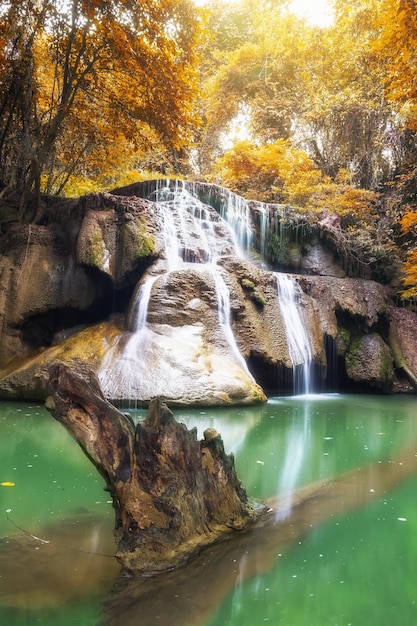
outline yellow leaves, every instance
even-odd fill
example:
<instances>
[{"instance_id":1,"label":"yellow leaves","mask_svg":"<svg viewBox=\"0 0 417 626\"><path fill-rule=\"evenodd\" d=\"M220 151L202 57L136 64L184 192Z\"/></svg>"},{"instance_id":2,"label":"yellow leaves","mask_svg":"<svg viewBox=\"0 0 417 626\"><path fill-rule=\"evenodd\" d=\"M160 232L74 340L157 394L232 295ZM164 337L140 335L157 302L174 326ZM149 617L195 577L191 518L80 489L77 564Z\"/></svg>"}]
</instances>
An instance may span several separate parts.
<instances>
[{"instance_id":1,"label":"yellow leaves","mask_svg":"<svg viewBox=\"0 0 417 626\"><path fill-rule=\"evenodd\" d=\"M403 216L400 221L401 229L402 234L413 234L417 236L417 210L408 210Z\"/></svg>"},{"instance_id":2,"label":"yellow leaves","mask_svg":"<svg viewBox=\"0 0 417 626\"><path fill-rule=\"evenodd\" d=\"M338 182L333 182L330 178L323 175L306 153L291 146L289 141L279 140L271 144L257 145L248 141L238 143L216 162L215 173L221 183L248 198L272 202L283 202L317 212L325 210L344 216L351 216L362 219L369 220L374 213L374 204L378 195L368 190L354 188L349 183L349 173L345 170L341 170Z\"/></svg>"},{"instance_id":3,"label":"yellow leaves","mask_svg":"<svg viewBox=\"0 0 417 626\"><path fill-rule=\"evenodd\" d=\"M7 69L0 50L0 87L8 80L18 82L13 93L22 94L4 103L8 91L0 90L0 102L4 114L0 121L0 130L10 134L1 142L7 149L6 159L11 171L2 174L5 179L13 179L17 163L22 177L31 172L30 163L35 156L40 166L45 191L59 191L69 174L93 176L123 160L129 143L129 157L147 149L155 152L181 150L188 142L198 123L193 106L197 92L196 69L202 23L190 0L71 0L63 3L55 0L33 4L32 0L9 0L10 10L7 16L17 29L22 27L16 16L32 15L31 11L35 5L45 9L42 19L32 19L23 36L16 39L12 28L8 31L0 25L0 34L11 50L17 41L24 42L13 58L14 68ZM20 142L22 119L32 134ZM24 41L30 42L26 59ZM24 186L25 181L18 180L19 186Z\"/></svg>"},{"instance_id":4,"label":"yellow leaves","mask_svg":"<svg viewBox=\"0 0 417 626\"><path fill-rule=\"evenodd\" d=\"M406 258L403 267L403 285L405 288L400 292L403 299L417 298L417 248L415 243L417 236L417 211L414 207L410 207L403 215L400 221L401 233L408 238L410 246L410 239L413 246L406 254Z\"/></svg>"},{"instance_id":5,"label":"yellow leaves","mask_svg":"<svg viewBox=\"0 0 417 626\"><path fill-rule=\"evenodd\" d=\"M405 288L400 292L403 299L417 298L417 248L408 252L403 268L404 276L403 280L403 284Z\"/></svg>"},{"instance_id":6,"label":"yellow leaves","mask_svg":"<svg viewBox=\"0 0 417 626\"><path fill-rule=\"evenodd\" d=\"M374 44L375 49L386 67L386 95L393 101L403 103L408 102L417 103L417 81L415 69L417 60L417 24L416 5L415 1L393 0L382 0L379 15L379 22L380 34ZM415 117L406 120L411 126L415 126Z\"/></svg>"}]
</instances>

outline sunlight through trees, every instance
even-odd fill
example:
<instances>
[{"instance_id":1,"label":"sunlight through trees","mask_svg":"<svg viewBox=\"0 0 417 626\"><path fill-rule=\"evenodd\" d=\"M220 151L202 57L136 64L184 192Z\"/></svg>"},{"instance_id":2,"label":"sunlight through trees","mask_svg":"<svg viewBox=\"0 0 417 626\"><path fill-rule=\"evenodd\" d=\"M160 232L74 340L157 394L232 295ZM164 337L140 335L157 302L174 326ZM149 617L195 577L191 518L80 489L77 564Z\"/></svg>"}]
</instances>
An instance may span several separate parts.
<instances>
[{"instance_id":1,"label":"sunlight through trees","mask_svg":"<svg viewBox=\"0 0 417 626\"><path fill-rule=\"evenodd\" d=\"M279 0L193 2L189 0L111 0L30 1L12 0L0 8L0 157L2 196L1 221L39 220L39 193L76 194L111 187L149 175L177 174L227 184L254 197L282 200L318 210L345 212L346 198L361 194L357 209L357 229L364 229L364 214L378 215L387 238L401 249L409 295L415 292L415 229L404 232L402 218L416 210L417 158L417 75L416 71L417 15L415 0L334 0L328 3ZM10 190L20 193L14 214L4 201Z\"/></svg>"}]
</instances>

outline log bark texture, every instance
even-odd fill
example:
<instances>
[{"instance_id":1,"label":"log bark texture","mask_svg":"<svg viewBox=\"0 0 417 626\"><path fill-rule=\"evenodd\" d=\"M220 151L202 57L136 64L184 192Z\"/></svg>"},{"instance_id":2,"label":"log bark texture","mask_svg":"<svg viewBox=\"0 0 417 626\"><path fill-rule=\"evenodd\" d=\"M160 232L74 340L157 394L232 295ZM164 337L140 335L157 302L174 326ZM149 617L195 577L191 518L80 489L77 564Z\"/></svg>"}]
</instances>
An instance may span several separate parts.
<instances>
[{"instance_id":1,"label":"log bark texture","mask_svg":"<svg viewBox=\"0 0 417 626\"><path fill-rule=\"evenodd\" d=\"M49 395L46 405L51 414L61 423L78 443L106 481L106 489L111 493L116 514L115 534L118 544L116 556L124 569L133 574L151 574L178 566L202 548L219 540L235 530L241 530L261 515L265 508L250 502L236 475L233 455L226 455L220 435L213 429L205 430L203 441L198 441L196 432L177 422L168 407L156 399L150 405L146 419L136 425L129 416L120 412L104 398L97 377L92 373L87 377L71 370L63 364L55 364L49 370L46 383Z\"/></svg>"}]
</instances>

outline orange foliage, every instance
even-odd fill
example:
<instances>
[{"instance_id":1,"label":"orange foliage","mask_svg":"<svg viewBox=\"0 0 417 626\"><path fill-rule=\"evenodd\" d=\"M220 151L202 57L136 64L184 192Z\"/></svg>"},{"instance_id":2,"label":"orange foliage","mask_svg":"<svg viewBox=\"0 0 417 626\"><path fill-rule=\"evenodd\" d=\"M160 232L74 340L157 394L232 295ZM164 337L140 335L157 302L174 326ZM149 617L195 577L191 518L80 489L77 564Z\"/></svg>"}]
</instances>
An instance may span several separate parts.
<instances>
[{"instance_id":1,"label":"orange foliage","mask_svg":"<svg viewBox=\"0 0 417 626\"><path fill-rule=\"evenodd\" d=\"M74 172L102 173L107 167L111 171L126 158L151 149L158 153L163 149L174 154L190 144L197 119L191 106L197 91L196 72L197 48L202 27L201 19L191 0L81 0L69 0L63 3L58 0L10 0L3 9L0 38L6 42L5 51L0 51L0 112L0 165L5 182L28 193L42 179L48 191L57 191Z\"/></svg>"},{"instance_id":2,"label":"orange foliage","mask_svg":"<svg viewBox=\"0 0 417 626\"><path fill-rule=\"evenodd\" d=\"M403 286L406 288L401 291L402 296L404 299L417 298L417 248L415 244L417 237L417 210L410 208L410 210L406 211L400 221L401 230L402 234L411 238L412 249L406 253L406 259L403 265Z\"/></svg>"},{"instance_id":3,"label":"orange foliage","mask_svg":"<svg viewBox=\"0 0 417 626\"><path fill-rule=\"evenodd\" d=\"M379 18L380 35L375 43L375 48L380 56L386 62L386 92L388 97L402 106L401 112L407 121L410 128L417 130L417 74L415 70L417 63L417 5L416 0L381 0L378 14Z\"/></svg>"},{"instance_id":4,"label":"orange foliage","mask_svg":"<svg viewBox=\"0 0 417 626\"><path fill-rule=\"evenodd\" d=\"M402 297L405 299L417 298L417 248L408 252L405 263L403 268L404 274L403 284L405 288L401 293Z\"/></svg>"},{"instance_id":5,"label":"orange foliage","mask_svg":"<svg viewBox=\"0 0 417 626\"><path fill-rule=\"evenodd\" d=\"M401 229L403 234L412 234L417 236L417 210L413 209L406 211L400 221Z\"/></svg>"},{"instance_id":6,"label":"orange foliage","mask_svg":"<svg viewBox=\"0 0 417 626\"><path fill-rule=\"evenodd\" d=\"M236 144L217 161L214 170L215 177L220 180L222 184L249 198L272 202L279 202L290 201L288 191L301 198L307 192L309 185L315 181L320 174L307 154L292 147L289 141L279 140L270 144L257 145L249 141L243 141Z\"/></svg>"},{"instance_id":7,"label":"orange foliage","mask_svg":"<svg viewBox=\"0 0 417 626\"><path fill-rule=\"evenodd\" d=\"M314 212L326 211L335 212L344 217L368 220L374 213L374 205L378 196L372 191L355 188L349 184L348 173L344 170L340 171L336 181L324 176L311 159L304 151L292 147L290 141L280 140L273 143L258 145L248 141L238 143L219 159L215 167L216 181L248 198L269 202L287 203Z\"/></svg>"}]
</instances>

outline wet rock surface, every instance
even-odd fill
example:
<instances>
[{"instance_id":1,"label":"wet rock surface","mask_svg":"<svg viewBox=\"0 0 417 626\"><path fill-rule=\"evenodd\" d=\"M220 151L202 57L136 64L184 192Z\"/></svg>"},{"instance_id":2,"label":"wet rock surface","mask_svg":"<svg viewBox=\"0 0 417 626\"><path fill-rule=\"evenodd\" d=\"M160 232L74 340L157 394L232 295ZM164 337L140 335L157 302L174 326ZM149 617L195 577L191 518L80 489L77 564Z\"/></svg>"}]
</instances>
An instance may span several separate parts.
<instances>
[{"instance_id":1,"label":"wet rock surface","mask_svg":"<svg viewBox=\"0 0 417 626\"><path fill-rule=\"evenodd\" d=\"M131 398L146 402L158 394L171 404L242 404L264 401L266 393L291 392L292 372L301 359L290 354L286 329L278 297L277 274L239 250L237 236L250 245L249 220L259 223L266 209L258 203L234 206L231 219L225 212L234 195L218 187L195 183L193 197L185 188L156 191L155 180L119 190L54 204L47 212L43 226L13 225L1 242L0 273L0 397L39 399L45 395L40 380L45 367L55 360L81 363L97 372L109 397L116 399ZM300 247L299 274L292 274L296 304L309 335L309 352L318 390L324 389L331 368L338 368L344 387L359 384L384 391L413 390L417 376L416 345L417 314L394 306L386 287L374 281L346 277L333 251L322 241ZM145 316L138 328L139 303L146 288L150 293ZM115 313L119 315L116 332L111 321ZM334 360L330 359L329 346L338 353ZM268 210L268 219L275 215L272 205ZM256 231L251 245L261 238ZM234 234L226 222L234 222ZM142 378L142 388L133 380Z\"/></svg>"}]
</instances>

